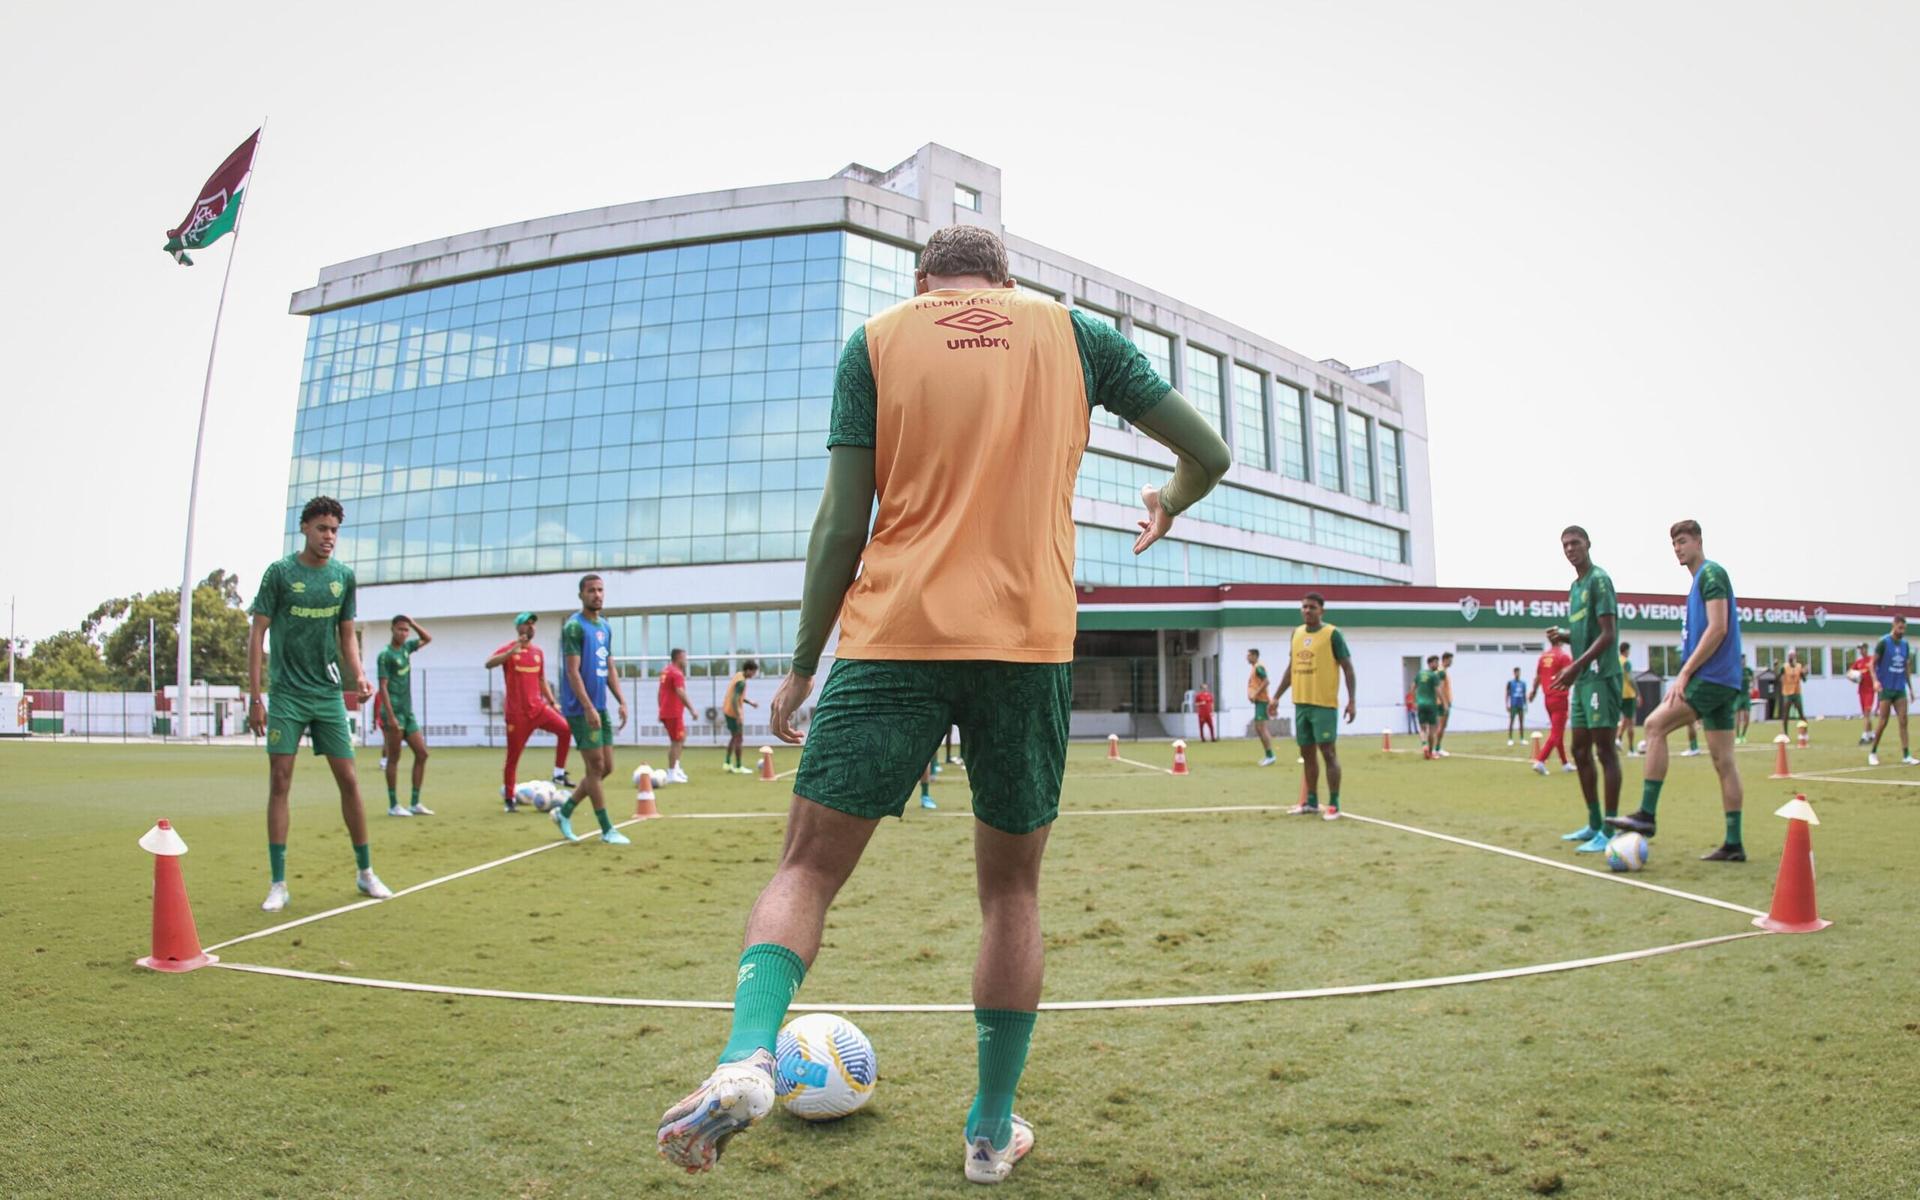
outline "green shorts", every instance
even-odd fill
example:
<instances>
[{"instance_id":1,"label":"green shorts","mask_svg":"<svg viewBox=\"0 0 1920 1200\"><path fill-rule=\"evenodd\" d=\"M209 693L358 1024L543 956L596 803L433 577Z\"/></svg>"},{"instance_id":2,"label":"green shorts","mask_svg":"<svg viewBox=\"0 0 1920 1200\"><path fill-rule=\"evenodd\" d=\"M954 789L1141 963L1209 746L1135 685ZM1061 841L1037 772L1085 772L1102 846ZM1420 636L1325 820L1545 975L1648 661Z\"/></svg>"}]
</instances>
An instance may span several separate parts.
<instances>
[{"instance_id":1,"label":"green shorts","mask_svg":"<svg viewBox=\"0 0 1920 1200\"><path fill-rule=\"evenodd\" d=\"M1438 723L1439 715L1439 708L1434 705L1421 704L1416 706L1417 723L1423 726L1431 726Z\"/></svg>"},{"instance_id":2,"label":"green shorts","mask_svg":"<svg viewBox=\"0 0 1920 1200\"><path fill-rule=\"evenodd\" d=\"M1751 711L1753 702L1751 694L1742 688L1737 694L1734 704L1735 711Z\"/></svg>"},{"instance_id":3,"label":"green shorts","mask_svg":"<svg viewBox=\"0 0 1920 1200\"><path fill-rule=\"evenodd\" d=\"M390 709L383 714L382 731L397 730L403 738L419 732L420 726L414 714L410 710Z\"/></svg>"},{"instance_id":4,"label":"green shorts","mask_svg":"<svg viewBox=\"0 0 1920 1200\"><path fill-rule=\"evenodd\" d=\"M1338 711L1335 707L1301 704L1297 704L1295 710L1295 740L1302 748L1311 744L1331 745L1337 739L1338 725Z\"/></svg>"},{"instance_id":5,"label":"green shorts","mask_svg":"<svg viewBox=\"0 0 1920 1200\"><path fill-rule=\"evenodd\" d=\"M1734 711L1739 689L1701 680L1696 679L1689 681L1682 697L1698 716L1703 727L1710 731L1731 731L1734 727Z\"/></svg>"},{"instance_id":6,"label":"green shorts","mask_svg":"<svg viewBox=\"0 0 1920 1200\"><path fill-rule=\"evenodd\" d=\"M1803 696L1800 692L1791 695L1783 696L1778 709L1782 720L1788 719L1790 714L1795 713L1804 720L1805 714Z\"/></svg>"},{"instance_id":7,"label":"green shorts","mask_svg":"<svg viewBox=\"0 0 1920 1200\"><path fill-rule=\"evenodd\" d=\"M1569 726L1574 729L1613 729L1620 723L1621 697L1617 682L1598 676L1593 676L1583 672L1575 681L1571 690L1569 716Z\"/></svg>"},{"instance_id":8,"label":"green shorts","mask_svg":"<svg viewBox=\"0 0 1920 1200\"><path fill-rule=\"evenodd\" d=\"M355 755L343 698L336 696L330 701L277 698L269 696L266 749L270 755L296 755L302 736L310 733L314 754L337 759L353 759Z\"/></svg>"},{"instance_id":9,"label":"green shorts","mask_svg":"<svg viewBox=\"0 0 1920 1200\"><path fill-rule=\"evenodd\" d=\"M584 713L566 717L574 746L584 750L613 746L614 728L604 707L596 710L601 723L597 730L589 726Z\"/></svg>"},{"instance_id":10,"label":"green shorts","mask_svg":"<svg viewBox=\"0 0 1920 1200\"><path fill-rule=\"evenodd\" d=\"M729 734L737 736L743 734L743 727L740 718L735 716L728 715L724 717L725 726Z\"/></svg>"},{"instance_id":11,"label":"green shorts","mask_svg":"<svg viewBox=\"0 0 1920 1200\"><path fill-rule=\"evenodd\" d=\"M1022 835L1049 825L1057 815L1067 744L1072 694L1071 663L1039 664L979 661L858 660L838 658L815 708L794 786L795 795L866 820L900 815L920 776L954 724L960 727L975 817L999 832Z\"/></svg>"},{"instance_id":12,"label":"green shorts","mask_svg":"<svg viewBox=\"0 0 1920 1200\"><path fill-rule=\"evenodd\" d=\"M1270 712L1270 706L1268 702L1260 701L1253 702L1255 713L1253 720L1259 724L1264 724L1269 720Z\"/></svg>"},{"instance_id":13,"label":"green shorts","mask_svg":"<svg viewBox=\"0 0 1920 1200\"><path fill-rule=\"evenodd\" d=\"M1878 693L1878 704L1889 708L1907 699L1907 693L1905 689L1881 689Z\"/></svg>"}]
</instances>

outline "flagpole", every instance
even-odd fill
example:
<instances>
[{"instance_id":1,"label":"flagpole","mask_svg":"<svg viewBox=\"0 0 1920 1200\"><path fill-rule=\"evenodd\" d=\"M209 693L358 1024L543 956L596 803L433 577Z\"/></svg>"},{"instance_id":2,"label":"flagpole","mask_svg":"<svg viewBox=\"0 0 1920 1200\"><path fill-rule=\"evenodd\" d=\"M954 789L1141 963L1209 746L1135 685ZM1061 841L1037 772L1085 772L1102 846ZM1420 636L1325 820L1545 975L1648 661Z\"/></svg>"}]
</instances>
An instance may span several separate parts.
<instances>
[{"instance_id":1,"label":"flagpole","mask_svg":"<svg viewBox=\"0 0 1920 1200\"><path fill-rule=\"evenodd\" d=\"M198 490L212 380L227 291L242 229L247 194L239 196L240 209L236 216L211 338L197 429L187 515L177 645L177 705L174 724L175 736L185 739L192 737L189 691L191 680L191 624L194 586L193 555ZM263 118L250 165L247 192L252 192L266 123Z\"/></svg>"}]
</instances>

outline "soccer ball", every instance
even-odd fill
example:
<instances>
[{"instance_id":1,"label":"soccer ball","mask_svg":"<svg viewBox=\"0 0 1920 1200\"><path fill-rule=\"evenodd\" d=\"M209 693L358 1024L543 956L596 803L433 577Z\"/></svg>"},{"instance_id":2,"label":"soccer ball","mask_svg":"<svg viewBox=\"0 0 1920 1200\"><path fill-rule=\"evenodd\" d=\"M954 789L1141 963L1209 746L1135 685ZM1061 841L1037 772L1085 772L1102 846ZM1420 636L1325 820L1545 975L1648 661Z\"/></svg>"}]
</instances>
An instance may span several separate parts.
<instances>
[{"instance_id":1,"label":"soccer ball","mask_svg":"<svg viewBox=\"0 0 1920 1200\"><path fill-rule=\"evenodd\" d=\"M1610 869L1616 872L1639 871L1646 863L1650 855L1650 845L1641 833L1628 831L1619 834L1610 840L1606 848L1605 856Z\"/></svg>"},{"instance_id":2,"label":"soccer ball","mask_svg":"<svg viewBox=\"0 0 1920 1200\"><path fill-rule=\"evenodd\" d=\"M1861 672L1856 669L1848 669L1846 673L1847 680L1858 683L1862 677Z\"/></svg>"},{"instance_id":3,"label":"soccer ball","mask_svg":"<svg viewBox=\"0 0 1920 1200\"><path fill-rule=\"evenodd\" d=\"M518 783L515 788L514 795L516 802L531 806L537 811L544 812L553 806L555 790L550 782L541 780Z\"/></svg>"},{"instance_id":4,"label":"soccer ball","mask_svg":"<svg viewBox=\"0 0 1920 1200\"><path fill-rule=\"evenodd\" d=\"M860 1029L841 1016L811 1012L788 1023L778 1034L775 1091L792 1114L808 1121L826 1121L845 1117L863 1107L870 1099L877 1080L877 1062L872 1044Z\"/></svg>"}]
</instances>

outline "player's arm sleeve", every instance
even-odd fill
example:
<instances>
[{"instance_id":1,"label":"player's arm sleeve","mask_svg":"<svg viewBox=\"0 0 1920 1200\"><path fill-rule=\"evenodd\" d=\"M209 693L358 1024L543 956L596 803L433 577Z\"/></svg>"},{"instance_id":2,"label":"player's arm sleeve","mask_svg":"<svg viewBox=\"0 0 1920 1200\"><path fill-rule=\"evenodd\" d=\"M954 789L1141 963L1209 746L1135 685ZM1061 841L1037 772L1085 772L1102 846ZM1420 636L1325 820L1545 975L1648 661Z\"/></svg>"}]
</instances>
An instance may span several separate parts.
<instances>
[{"instance_id":1,"label":"player's arm sleeve","mask_svg":"<svg viewBox=\"0 0 1920 1200\"><path fill-rule=\"evenodd\" d=\"M568 657L579 658L584 655L584 631L576 624L570 623L562 628L561 645L563 659Z\"/></svg>"},{"instance_id":2,"label":"player's arm sleeve","mask_svg":"<svg viewBox=\"0 0 1920 1200\"><path fill-rule=\"evenodd\" d=\"M793 662L795 672L814 675L827 638L839 616L846 592L854 580L868 535L875 494L874 454L872 448L844 442L831 448L827 477L810 536Z\"/></svg>"},{"instance_id":3,"label":"player's arm sleeve","mask_svg":"<svg viewBox=\"0 0 1920 1200\"><path fill-rule=\"evenodd\" d=\"M1267 680L1269 676L1268 672L1263 663L1256 666L1254 672L1257 678L1263 680Z\"/></svg>"},{"instance_id":4,"label":"player's arm sleeve","mask_svg":"<svg viewBox=\"0 0 1920 1200\"><path fill-rule=\"evenodd\" d=\"M340 623L353 622L356 618L356 603L357 581L356 577L350 568L346 568L340 607L337 619Z\"/></svg>"},{"instance_id":5,"label":"player's arm sleeve","mask_svg":"<svg viewBox=\"0 0 1920 1200\"><path fill-rule=\"evenodd\" d=\"M1336 660L1343 661L1348 660L1351 656L1342 632L1336 629L1333 634L1332 643L1332 649Z\"/></svg>"},{"instance_id":6,"label":"player's arm sleeve","mask_svg":"<svg viewBox=\"0 0 1920 1200\"><path fill-rule=\"evenodd\" d=\"M1103 407L1130 422L1176 455L1175 477L1161 489L1161 503L1172 516L1187 511L1223 478L1231 464L1230 452L1222 439L1191 405L1161 378L1138 348L1118 330L1076 311L1069 314L1079 349L1090 404Z\"/></svg>"},{"instance_id":7,"label":"player's arm sleeve","mask_svg":"<svg viewBox=\"0 0 1920 1200\"><path fill-rule=\"evenodd\" d=\"M410 638L406 643L406 648L410 653L419 649L423 643L421 639L417 638Z\"/></svg>"},{"instance_id":8,"label":"player's arm sleeve","mask_svg":"<svg viewBox=\"0 0 1920 1200\"><path fill-rule=\"evenodd\" d=\"M877 387L870 360L864 326L860 326L848 338L837 366L830 412L827 446L830 450L838 445L872 450L876 444Z\"/></svg>"},{"instance_id":9,"label":"player's arm sleeve","mask_svg":"<svg viewBox=\"0 0 1920 1200\"><path fill-rule=\"evenodd\" d=\"M1595 615L1618 615L1617 595L1612 580L1608 578L1594 591L1593 606Z\"/></svg>"},{"instance_id":10,"label":"player's arm sleeve","mask_svg":"<svg viewBox=\"0 0 1920 1200\"><path fill-rule=\"evenodd\" d=\"M1716 566L1706 573L1701 582L1701 593L1703 600L1731 600L1730 583L1724 571Z\"/></svg>"},{"instance_id":11,"label":"player's arm sleeve","mask_svg":"<svg viewBox=\"0 0 1920 1200\"><path fill-rule=\"evenodd\" d=\"M281 583L280 564L276 561L268 566L261 578L259 587L252 603L248 609L249 615L265 618L270 622L276 607Z\"/></svg>"}]
</instances>

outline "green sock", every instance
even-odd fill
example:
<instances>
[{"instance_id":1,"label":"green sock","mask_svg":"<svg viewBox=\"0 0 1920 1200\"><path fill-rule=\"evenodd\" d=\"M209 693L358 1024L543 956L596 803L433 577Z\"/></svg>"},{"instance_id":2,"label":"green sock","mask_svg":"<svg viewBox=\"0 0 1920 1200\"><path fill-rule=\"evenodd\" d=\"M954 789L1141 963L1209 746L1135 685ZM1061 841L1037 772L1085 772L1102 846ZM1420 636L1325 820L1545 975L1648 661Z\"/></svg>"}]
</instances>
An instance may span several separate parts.
<instances>
[{"instance_id":1,"label":"green sock","mask_svg":"<svg viewBox=\"0 0 1920 1200\"><path fill-rule=\"evenodd\" d=\"M979 1085L966 1123L965 1138L970 1143L978 1136L987 1136L998 1150L1010 1144L1013 1132L1011 1120L1015 1091L1026 1060L1036 1016L1035 1012L975 1009L978 1059Z\"/></svg>"},{"instance_id":2,"label":"green sock","mask_svg":"<svg viewBox=\"0 0 1920 1200\"><path fill-rule=\"evenodd\" d=\"M414 807L420 807L420 789L416 787L411 789L411 805Z\"/></svg>"},{"instance_id":3,"label":"green sock","mask_svg":"<svg viewBox=\"0 0 1920 1200\"><path fill-rule=\"evenodd\" d=\"M354 850L358 869L364 871L370 870L370 844L363 843L354 845Z\"/></svg>"},{"instance_id":4,"label":"green sock","mask_svg":"<svg viewBox=\"0 0 1920 1200\"><path fill-rule=\"evenodd\" d=\"M1689 737L1689 750L1698 750L1698 739L1691 735Z\"/></svg>"},{"instance_id":5,"label":"green sock","mask_svg":"<svg viewBox=\"0 0 1920 1200\"><path fill-rule=\"evenodd\" d=\"M930 797L930 782L923 778L920 784L921 795L923 799Z\"/></svg>"},{"instance_id":6,"label":"green sock","mask_svg":"<svg viewBox=\"0 0 1920 1200\"><path fill-rule=\"evenodd\" d=\"M594 809L594 814L603 833L609 833L614 830L609 811L602 807Z\"/></svg>"},{"instance_id":7,"label":"green sock","mask_svg":"<svg viewBox=\"0 0 1920 1200\"><path fill-rule=\"evenodd\" d=\"M1338 809L1340 803L1338 791L1333 791L1330 795L1330 806L1335 809Z\"/></svg>"},{"instance_id":8,"label":"green sock","mask_svg":"<svg viewBox=\"0 0 1920 1200\"><path fill-rule=\"evenodd\" d=\"M285 869L286 847L285 843L269 843L269 850L271 878L273 883L285 883Z\"/></svg>"},{"instance_id":9,"label":"green sock","mask_svg":"<svg viewBox=\"0 0 1920 1200\"><path fill-rule=\"evenodd\" d=\"M1597 800L1591 800L1586 803L1588 818L1588 829L1596 831L1601 831L1605 829L1602 820L1601 806Z\"/></svg>"},{"instance_id":10,"label":"green sock","mask_svg":"<svg viewBox=\"0 0 1920 1200\"><path fill-rule=\"evenodd\" d=\"M1318 807L1317 792L1310 790L1305 793L1305 803L1307 807Z\"/></svg>"},{"instance_id":11,"label":"green sock","mask_svg":"<svg viewBox=\"0 0 1920 1200\"><path fill-rule=\"evenodd\" d=\"M389 798L389 808L398 807L396 788L390 785L387 790Z\"/></svg>"},{"instance_id":12,"label":"green sock","mask_svg":"<svg viewBox=\"0 0 1920 1200\"><path fill-rule=\"evenodd\" d=\"M739 1061L762 1049L773 1051L780 1025L806 973L805 965L793 951L774 943L759 943L746 948L739 961L732 1025L729 1039L719 1058L720 1063Z\"/></svg>"},{"instance_id":13,"label":"green sock","mask_svg":"<svg viewBox=\"0 0 1920 1200\"><path fill-rule=\"evenodd\" d=\"M1649 815L1656 814L1660 793L1664 780L1646 779L1643 783L1643 794L1641 804L1641 810Z\"/></svg>"},{"instance_id":14,"label":"green sock","mask_svg":"<svg viewBox=\"0 0 1920 1200\"><path fill-rule=\"evenodd\" d=\"M579 802L571 797L561 805L560 810L562 817L570 819L573 812Z\"/></svg>"},{"instance_id":15,"label":"green sock","mask_svg":"<svg viewBox=\"0 0 1920 1200\"><path fill-rule=\"evenodd\" d=\"M1725 841L1727 845L1736 846L1742 845L1742 813L1738 811L1724 813L1726 829Z\"/></svg>"}]
</instances>

